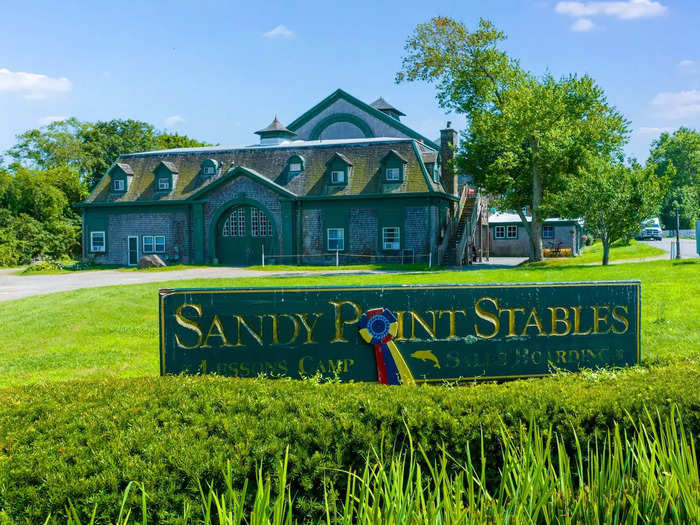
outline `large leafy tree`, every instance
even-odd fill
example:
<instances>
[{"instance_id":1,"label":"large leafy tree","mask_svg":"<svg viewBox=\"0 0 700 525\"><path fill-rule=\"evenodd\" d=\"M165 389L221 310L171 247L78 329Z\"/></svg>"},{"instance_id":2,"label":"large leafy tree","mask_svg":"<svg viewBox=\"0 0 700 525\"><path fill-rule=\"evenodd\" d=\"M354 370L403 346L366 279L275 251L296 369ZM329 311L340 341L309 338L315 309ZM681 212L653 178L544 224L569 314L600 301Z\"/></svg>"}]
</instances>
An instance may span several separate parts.
<instances>
[{"instance_id":1,"label":"large leafy tree","mask_svg":"<svg viewBox=\"0 0 700 525\"><path fill-rule=\"evenodd\" d=\"M557 196L558 208L567 210L573 215L583 218L588 232L601 240L603 247L602 265L608 265L611 245L617 241L625 241L639 231L641 221L656 214L663 194L664 179L657 176L651 164L644 168L637 164L626 166L619 160L595 158L590 158L579 170L579 176L572 178L566 189Z\"/></svg>"},{"instance_id":2,"label":"large leafy tree","mask_svg":"<svg viewBox=\"0 0 700 525\"><path fill-rule=\"evenodd\" d=\"M661 208L661 221L667 228L675 226L675 213L678 208L682 228L691 228L693 219L700 218L700 135L697 131L682 127L672 134L664 133L652 144L649 162L656 165L657 174L667 178L667 184Z\"/></svg>"},{"instance_id":3,"label":"large leafy tree","mask_svg":"<svg viewBox=\"0 0 700 525\"><path fill-rule=\"evenodd\" d=\"M539 77L523 70L518 62L498 47L506 36L489 22L481 19L478 29L470 32L463 24L448 18L438 17L417 27L406 43L402 70L397 76L397 82L419 80L436 83L438 103L445 109L465 114L468 121L456 157L461 170L474 176L475 182L490 193L498 195L503 207L517 211L530 237L530 260L542 260L542 223L547 216L557 211L554 205L556 195L565 190L568 183L589 156L608 156L620 151L628 136L628 123L618 111L608 103L601 88L589 77L566 76L558 80L549 74Z\"/></svg>"},{"instance_id":4,"label":"large leafy tree","mask_svg":"<svg viewBox=\"0 0 700 525\"><path fill-rule=\"evenodd\" d=\"M47 169L62 166L68 166L76 168L90 188L94 187L107 170L120 154L142 151L180 147L192 147L209 145L182 135L158 131L150 124L140 121L115 119L110 121L89 123L72 118L64 121L54 122L43 128L30 130L18 136L18 143L8 151L8 155L16 162L28 167Z\"/></svg>"}]
</instances>

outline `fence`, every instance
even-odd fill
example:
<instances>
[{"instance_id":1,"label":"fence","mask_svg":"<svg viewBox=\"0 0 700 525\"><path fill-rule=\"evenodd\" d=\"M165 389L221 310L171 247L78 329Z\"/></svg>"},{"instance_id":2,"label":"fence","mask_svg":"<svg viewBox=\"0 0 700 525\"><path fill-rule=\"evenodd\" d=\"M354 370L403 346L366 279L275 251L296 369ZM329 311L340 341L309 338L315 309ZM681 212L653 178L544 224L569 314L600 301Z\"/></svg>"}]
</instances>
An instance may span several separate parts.
<instances>
[{"instance_id":1,"label":"fence","mask_svg":"<svg viewBox=\"0 0 700 525\"><path fill-rule=\"evenodd\" d=\"M693 229L680 229L679 233L681 237L687 237L696 238L696 231ZM663 237L676 237L676 229L673 230L663 230Z\"/></svg>"},{"instance_id":2,"label":"fence","mask_svg":"<svg viewBox=\"0 0 700 525\"><path fill-rule=\"evenodd\" d=\"M327 266L366 265L426 265L430 268L439 264L432 253L416 253L412 250L403 250L394 254L359 254L347 253L342 251L322 252L311 254L266 254L261 249L260 258L261 265L294 265Z\"/></svg>"}]
</instances>

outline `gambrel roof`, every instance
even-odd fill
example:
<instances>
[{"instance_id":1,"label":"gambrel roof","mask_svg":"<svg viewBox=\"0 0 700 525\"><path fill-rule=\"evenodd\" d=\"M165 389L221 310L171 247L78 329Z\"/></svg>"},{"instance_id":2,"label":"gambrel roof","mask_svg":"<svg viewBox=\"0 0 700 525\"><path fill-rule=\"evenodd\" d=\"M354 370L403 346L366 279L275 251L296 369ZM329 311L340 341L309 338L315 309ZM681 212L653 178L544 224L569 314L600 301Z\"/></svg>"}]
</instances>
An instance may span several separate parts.
<instances>
[{"instance_id":1,"label":"gambrel roof","mask_svg":"<svg viewBox=\"0 0 700 525\"><path fill-rule=\"evenodd\" d=\"M333 196L354 195L377 195L385 191L382 186L382 160L391 152L406 161L404 181L391 193L417 193L446 195L442 185L433 181L426 171L424 157L436 153L433 149L411 138L370 138L314 141L294 141L272 146L218 147L186 148L121 155L118 160L119 164L128 163L135 177L124 194L110 192L109 177L103 177L86 201L87 205L100 203L123 202L183 201L202 198L206 199L207 188L218 186L239 167L247 171L236 173L266 180L292 198L328 195L328 160L338 156L354 167L345 188L333 191ZM179 174L172 191L166 195L156 194L154 182L154 169L161 163L166 163ZM199 176L202 164L207 159L214 159L224 168L219 175L204 178ZM296 155L304 158L304 171L292 176L287 172L290 158Z\"/></svg>"}]
</instances>

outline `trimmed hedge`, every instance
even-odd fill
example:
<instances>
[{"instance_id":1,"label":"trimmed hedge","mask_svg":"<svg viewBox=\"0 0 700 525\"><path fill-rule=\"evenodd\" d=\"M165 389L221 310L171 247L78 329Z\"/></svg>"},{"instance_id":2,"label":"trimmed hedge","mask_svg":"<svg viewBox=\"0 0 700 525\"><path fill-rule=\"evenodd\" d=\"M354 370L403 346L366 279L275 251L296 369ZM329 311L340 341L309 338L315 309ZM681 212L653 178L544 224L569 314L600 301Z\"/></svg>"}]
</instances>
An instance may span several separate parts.
<instances>
[{"instance_id":1,"label":"trimmed hedge","mask_svg":"<svg viewBox=\"0 0 700 525\"><path fill-rule=\"evenodd\" d=\"M254 479L257 466L271 474L289 444L289 477L299 516L309 515L322 497L324 479L333 478L339 487L345 476L334 469L362 468L367 452L404 446L409 431L414 444L420 443L432 458L438 457L442 448L458 460L466 454L470 441L474 450L483 432L487 458L500 458L500 422L513 429L535 421L542 429L553 428L571 445L577 437L602 437L616 420L626 432L634 432L634 423L649 412L667 414L675 404L689 434L700 437L700 365L685 360L670 367L555 376L547 379L466 387L436 386L393 388L374 385L301 382L286 380L239 380L211 377L176 377L54 383L0 390L0 521L43 522L49 514L61 520L69 500L86 516L96 504L101 523L115 520L125 486L133 479L145 483L150 517L166 523L176 521L186 501L199 510L199 483L222 485L222 470L230 459L235 480Z\"/></svg>"}]
</instances>

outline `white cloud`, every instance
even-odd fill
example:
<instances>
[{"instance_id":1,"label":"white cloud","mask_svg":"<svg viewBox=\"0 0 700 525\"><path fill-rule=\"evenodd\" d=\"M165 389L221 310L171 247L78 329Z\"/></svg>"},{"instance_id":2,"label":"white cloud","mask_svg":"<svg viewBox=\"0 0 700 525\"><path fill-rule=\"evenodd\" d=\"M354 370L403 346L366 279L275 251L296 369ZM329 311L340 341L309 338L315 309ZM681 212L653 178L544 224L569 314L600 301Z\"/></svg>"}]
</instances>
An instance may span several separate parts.
<instances>
[{"instance_id":1,"label":"white cloud","mask_svg":"<svg viewBox=\"0 0 700 525\"><path fill-rule=\"evenodd\" d=\"M164 120L166 126L171 128L179 125L185 122L185 118L180 115L171 115L173 116L166 117Z\"/></svg>"},{"instance_id":2,"label":"white cloud","mask_svg":"<svg viewBox=\"0 0 700 525\"><path fill-rule=\"evenodd\" d=\"M656 95L651 101L651 105L655 113L661 116L674 119L679 119L696 116L700 116L700 90L690 90L678 92L663 92Z\"/></svg>"},{"instance_id":3,"label":"white cloud","mask_svg":"<svg viewBox=\"0 0 700 525\"><path fill-rule=\"evenodd\" d=\"M621 19L632 19L656 17L665 15L668 11L668 7L657 1L647 0L628 0L626 1L595 1L589 2L567 1L562 1L558 2L555 8L557 13L579 18L600 15L612 16Z\"/></svg>"},{"instance_id":4,"label":"white cloud","mask_svg":"<svg viewBox=\"0 0 700 525\"><path fill-rule=\"evenodd\" d=\"M294 37L295 33L284 25L279 25L274 28L262 34L265 38L276 39L278 38L287 39Z\"/></svg>"},{"instance_id":5,"label":"white cloud","mask_svg":"<svg viewBox=\"0 0 700 525\"><path fill-rule=\"evenodd\" d=\"M577 32L587 32L592 30L595 28L595 24L591 20L587 18L579 18L571 25L571 30Z\"/></svg>"},{"instance_id":6,"label":"white cloud","mask_svg":"<svg viewBox=\"0 0 700 525\"><path fill-rule=\"evenodd\" d=\"M61 121L67 120L69 118L66 116L46 116L41 118L40 118L38 122L39 126L42 127L51 124L52 122Z\"/></svg>"},{"instance_id":7,"label":"white cloud","mask_svg":"<svg viewBox=\"0 0 700 525\"><path fill-rule=\"evenodd\" d=\"M72 87L70 80L64 77L58 78L54 78L41 74L21 72L14 72L4 68L0 68L0 93L18 93L29 99L37 99L44 98L52 94L63 93L70 91Z\"/></svg>"},{"instance_id":8,"label":"white cloud","mask_svg":"<svg viewBox=\"0 0 700 525\"><path fill-rule=\"evenodd\" d=\"M680 71L684 73L694 73L698 71L698 67L699 65L697 61L692 60L688 59L684 59L679 62L677 66Z\"/></svg>"},{"instance_id":9,"label":"white cloud","mask_svg":"<svg viewBox=\"0 0 700 525\"><path fill-rule=\"evenodd\" d=\"M641 127L633 130L633 135L641 137L646 137L657 136L665 132L670 132L674 128L668 127Z\"/></svg>"}]
</instances>

